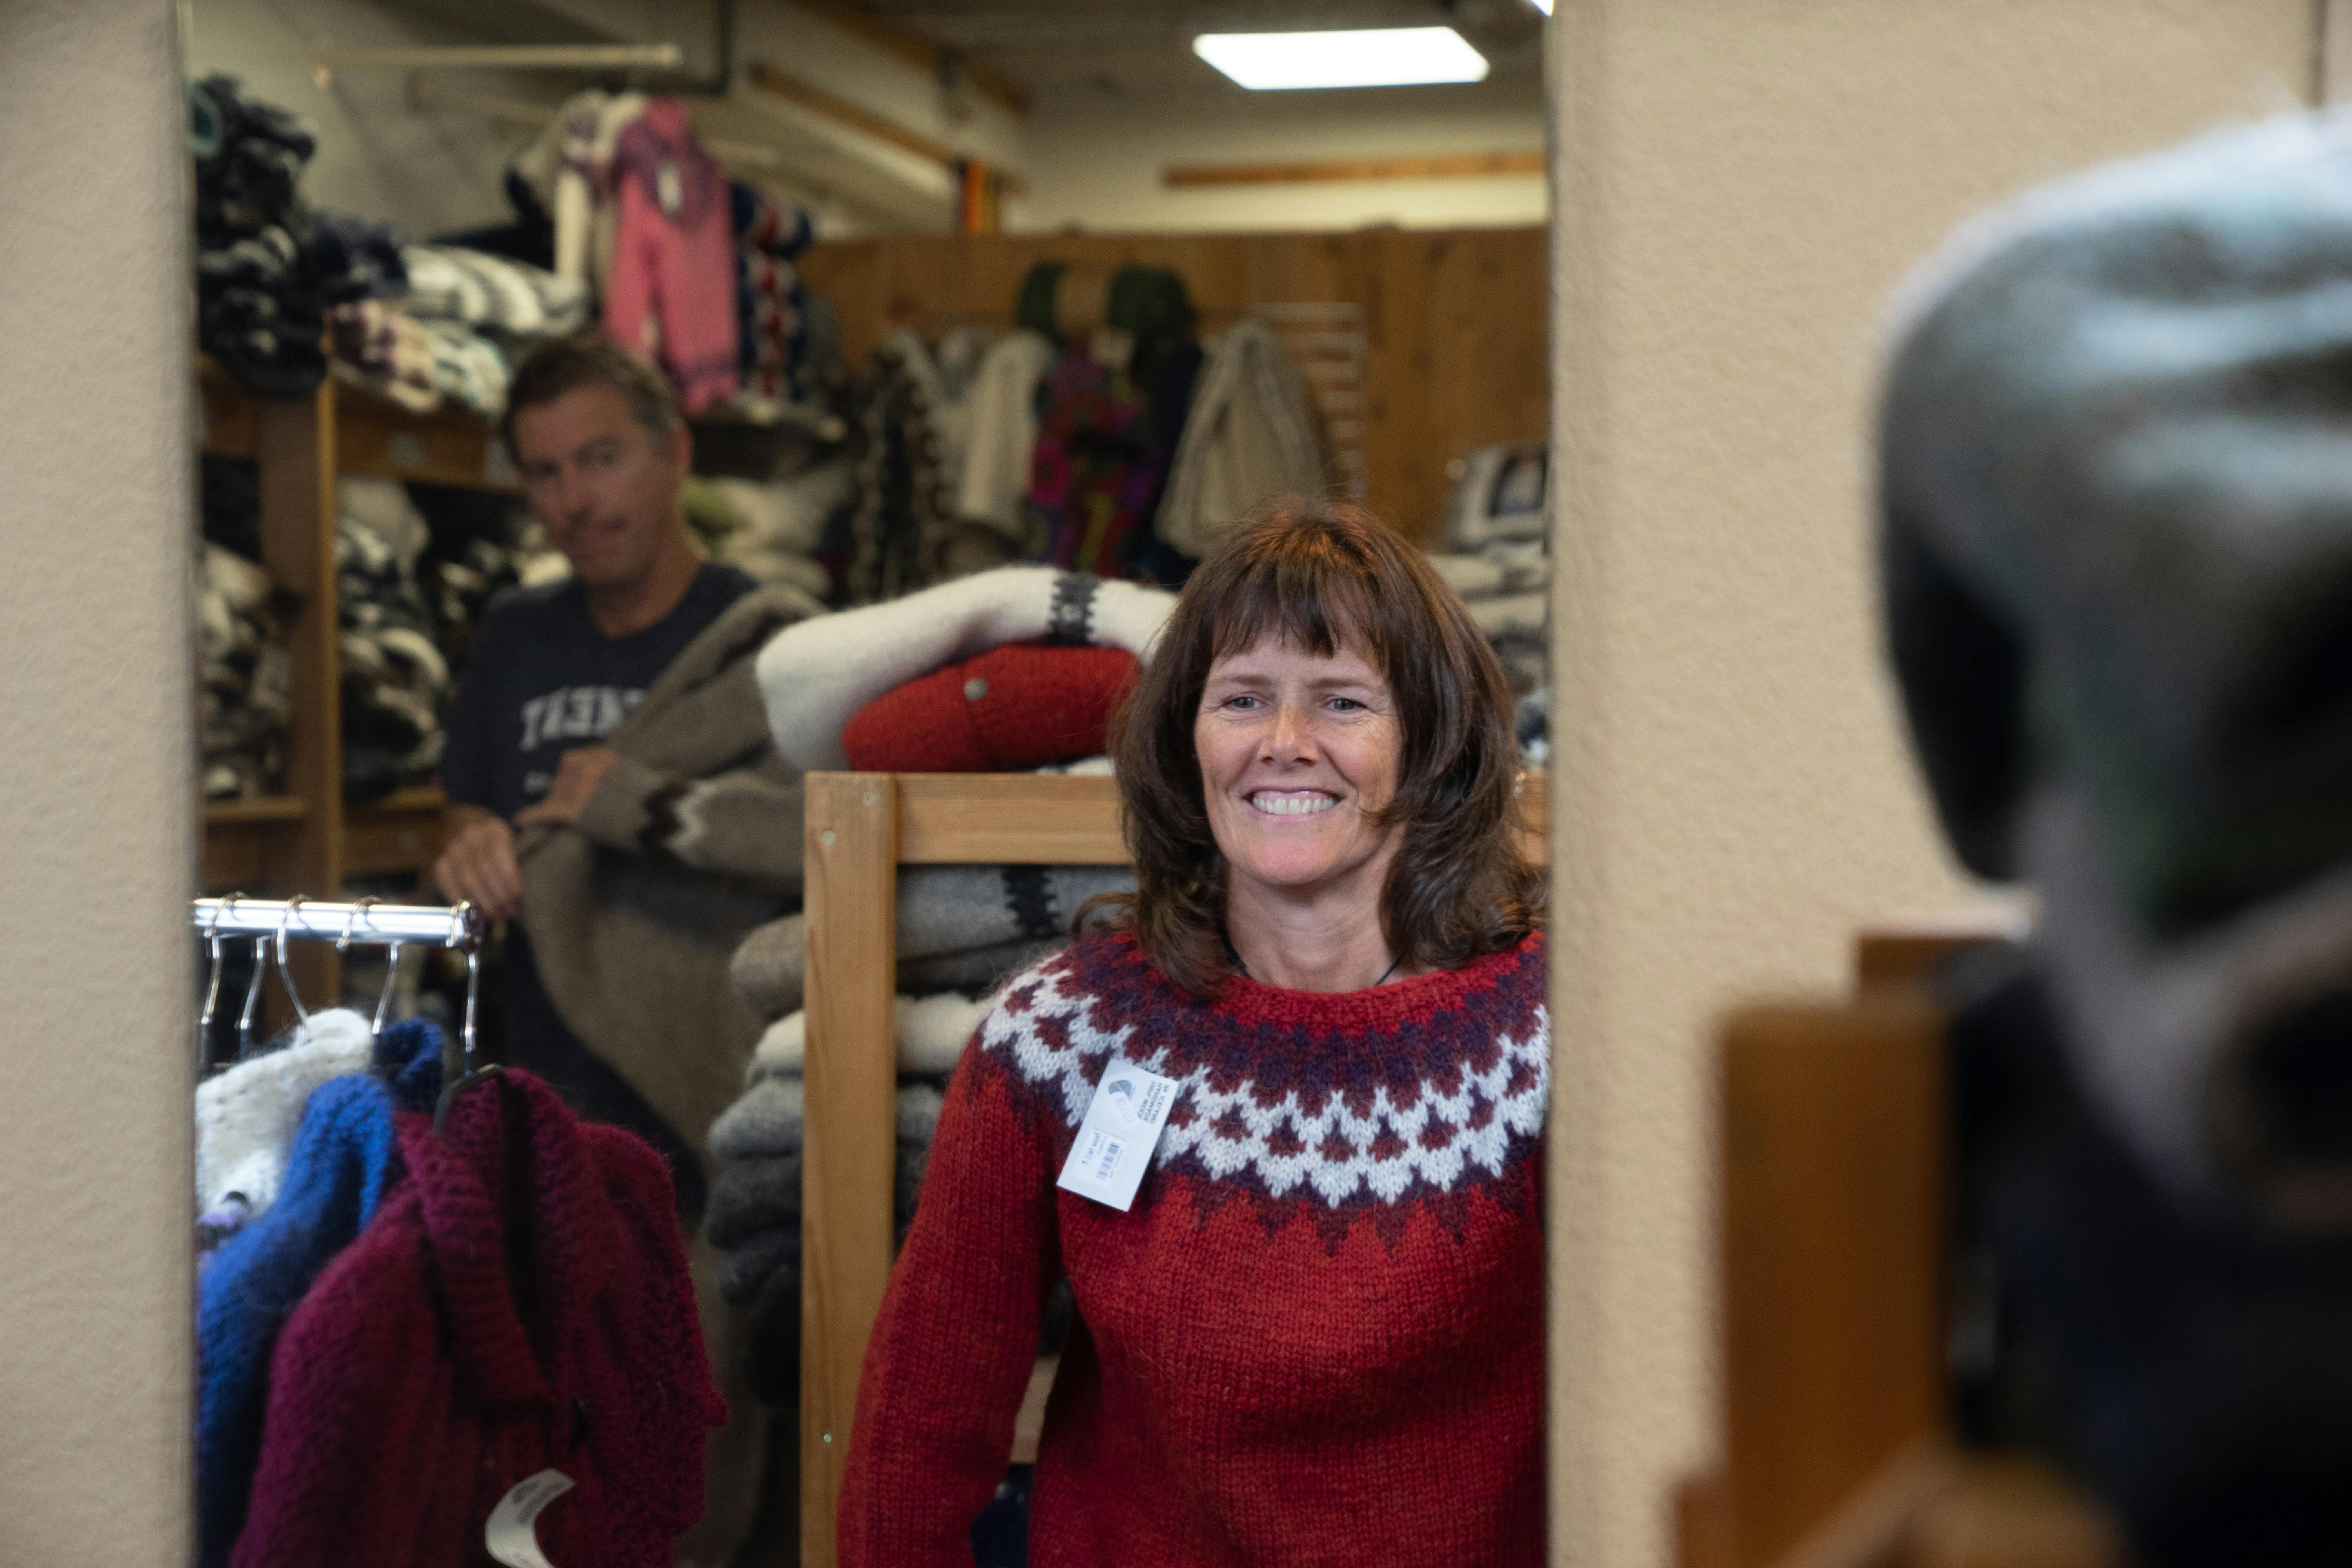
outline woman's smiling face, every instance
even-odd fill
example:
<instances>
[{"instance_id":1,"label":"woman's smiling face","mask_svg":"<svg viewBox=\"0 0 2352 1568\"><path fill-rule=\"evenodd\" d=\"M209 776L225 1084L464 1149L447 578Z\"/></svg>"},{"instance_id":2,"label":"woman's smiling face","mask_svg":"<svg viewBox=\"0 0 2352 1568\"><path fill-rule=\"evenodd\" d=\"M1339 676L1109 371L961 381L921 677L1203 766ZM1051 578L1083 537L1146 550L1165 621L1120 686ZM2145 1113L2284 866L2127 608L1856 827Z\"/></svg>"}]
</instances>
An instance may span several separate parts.
<instances>
[{"instance_id":1,"label":"woman's smiling face","mask_svg":"<svg viewBox=\"0 0 2352 1568\"><path fill-rule=\"evenodd\" d=\"M1345 646L1330 655L1317 655L1289 641L1270 638L1218 658L1210 668L1193 735L1212 833L1229 867L1228 892L1270 894L1290 900L1336 891L1366 900L1365 918L1378 919L1379 899L1398 834L1369 820L1394 798L1402 739L1389 683L1360 649Z\"/></svg>"}]
</instances>

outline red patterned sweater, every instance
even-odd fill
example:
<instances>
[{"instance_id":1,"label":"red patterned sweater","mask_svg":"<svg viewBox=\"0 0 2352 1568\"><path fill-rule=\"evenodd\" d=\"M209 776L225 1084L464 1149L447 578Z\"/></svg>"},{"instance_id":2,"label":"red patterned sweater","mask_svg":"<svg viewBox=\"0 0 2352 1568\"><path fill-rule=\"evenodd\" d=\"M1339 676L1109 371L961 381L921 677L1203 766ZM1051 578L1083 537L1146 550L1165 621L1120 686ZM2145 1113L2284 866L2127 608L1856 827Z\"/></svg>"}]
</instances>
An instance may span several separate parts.
<instances>
[{"instance_id":1,"label":"red patterned sweater","mask_svg":"<svg viewBox=\"0 0 2352 1568\"><path fill-rule=\"evenodd\" d=\"M1046 1415L1033 1494L1028 1562L1035 1568L1180 1568L1536 1564L1543 1559L1541 1244L1536 1183L1549 1067L1543 938L1455 969L1349 994L1287 992L1236 977L1213 1005L1187 997L1147 963L1127 933L1100 933L1017 977L982 1023L950 1086L916 1217L877 1318L865 1366L839 1523L844 1568L968 1566L970 1527L1001 1479L1047 1291L1066 1269L1079 1311ZM1055 1181L1099 1076L1114 1058L1179 1080L1178 1100L1130 1213L1057 1190Z\"/></svg>"}]
</instances>

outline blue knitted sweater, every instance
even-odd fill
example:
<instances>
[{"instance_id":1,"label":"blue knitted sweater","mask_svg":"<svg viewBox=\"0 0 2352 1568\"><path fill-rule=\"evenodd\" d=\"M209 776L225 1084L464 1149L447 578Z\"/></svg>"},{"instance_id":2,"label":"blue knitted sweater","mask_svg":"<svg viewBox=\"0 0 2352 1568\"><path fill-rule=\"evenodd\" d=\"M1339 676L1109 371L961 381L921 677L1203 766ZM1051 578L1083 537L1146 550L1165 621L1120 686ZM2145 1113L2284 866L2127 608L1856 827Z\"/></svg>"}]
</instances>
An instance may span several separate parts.
<instances>
[{"instance_id":1,"label":"blue knitted sweater","mask_svg":"<svg viewBox=\"0 0 2352 1568\"><path fill-rule=\"evenodd\" d=\"M394 1111L430 1110L441 1087L442 1035L431 1022L413 1019L386 1030L376 1049L376 1071L332 1079L313 1091L306 1105L278 1194L271 1208L225 1243L199 1278L197 1294L198 1389L197 1450L200 1563L214 1568L226 1562L243 1523L260 1443L269 1362L278 1331L321 1271L367 1225L399 1171Z\"/></svg>"}]
</instances>

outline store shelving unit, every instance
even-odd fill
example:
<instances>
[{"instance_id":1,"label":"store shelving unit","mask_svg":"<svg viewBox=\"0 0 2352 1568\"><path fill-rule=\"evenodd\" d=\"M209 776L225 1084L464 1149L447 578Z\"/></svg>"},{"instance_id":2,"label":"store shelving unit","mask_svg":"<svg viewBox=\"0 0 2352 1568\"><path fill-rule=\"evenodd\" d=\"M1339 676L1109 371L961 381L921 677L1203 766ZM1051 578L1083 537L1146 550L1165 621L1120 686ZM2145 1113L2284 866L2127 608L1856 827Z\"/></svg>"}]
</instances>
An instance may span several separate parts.
<instances>
[{"instance_id":1,"label":"store shelving unit","mask_svg":"<svg viewBox=\"0 0 2352 1568\"><path fill-rule=\"evenodd\" d=\"M206 892L241 890L259 896L336 897L348 877L422 872L439 852L442 795L436 788L411 788L364 805L347 805L343 797L339 614L334 550L338 480L345 475L368 475L517 494L520 485L488 423L457 413L415 414L326 382L307 398L286 400L259 397L210 362L199 363L204 453L251 460L257 465L263 560L273 579L299 600L283 626L291 666L291 709L284 795L204 803L202 880ZM340 988L339 963L331 945L311 943L294 954L297 980L306 995L334 995Z\"/></svg>"}]
</instances>

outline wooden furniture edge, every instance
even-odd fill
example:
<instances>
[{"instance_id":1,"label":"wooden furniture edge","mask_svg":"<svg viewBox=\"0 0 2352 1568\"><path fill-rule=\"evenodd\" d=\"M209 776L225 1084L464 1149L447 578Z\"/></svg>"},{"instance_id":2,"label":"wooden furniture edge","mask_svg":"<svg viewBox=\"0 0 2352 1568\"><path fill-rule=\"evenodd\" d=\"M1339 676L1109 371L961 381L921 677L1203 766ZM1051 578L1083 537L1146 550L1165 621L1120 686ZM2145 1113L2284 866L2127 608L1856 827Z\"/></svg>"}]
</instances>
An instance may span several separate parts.
<instances>
[{"instance_id":1,"label":"wooden furniture edge","mask_svg":"<svg viewBox=\"0 0 2352 1568\"><path fill-rule=\"evenodd\" d=\"M1924 994L1905 990L1864 994L1846 1005L1747 1007L1727 1018L1720 1037L1720 1260L1726 1469L1736 1563L1754 1566L1780 1561L1894 1457L1943 1432L1943 1012Z\"/></svg>"},{"instance_id":2,"label":"wooden furniture edge","mask_svg":"<svg viewBox=\"0 0 2352 1568\"><path fill-rule=\"evenodd\" d=\"M835 1521L865 1349L891 1268L896 1065L893 1039L896 868L908 864L1124 864L1129 858L1119 823L1117 782L1108 775L818 773L805 775L804 915L807 934L802 1381L802 1562L804 1568L831 1568L836 1560ZM1527 773L1519 789L1529 844L1539 850L1549 818L1548 774Z\"/></svg>"}]
</instances>

